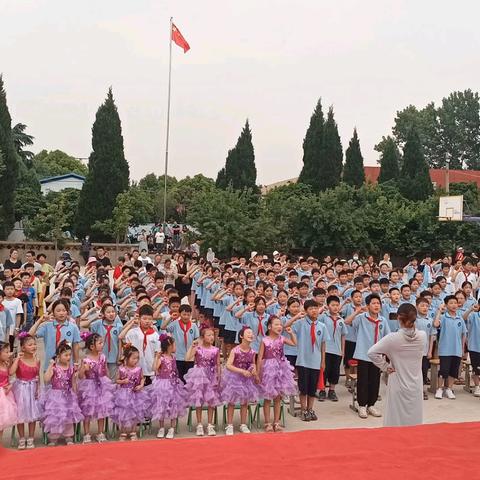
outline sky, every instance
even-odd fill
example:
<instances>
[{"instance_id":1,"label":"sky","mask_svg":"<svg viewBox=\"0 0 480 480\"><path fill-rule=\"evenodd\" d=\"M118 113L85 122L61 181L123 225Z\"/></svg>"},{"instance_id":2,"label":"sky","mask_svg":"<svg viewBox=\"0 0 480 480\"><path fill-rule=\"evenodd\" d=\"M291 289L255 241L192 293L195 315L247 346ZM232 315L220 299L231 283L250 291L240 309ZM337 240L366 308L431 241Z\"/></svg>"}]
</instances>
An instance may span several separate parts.
<instances>
[{"instance_id":1,"label":"sky","mask_svg":"<svg viewBox=\"0 0 480 480\"><path fill-rule=\"evenodd\" d=\"M133 180L151 172L162 174L164 170L169 44L169 22L170 16L192 47L187 54L174 45L172 60L172 96L169 173L179 178L200 173L214 178L225 161L228 150L234 146L247 117L251 123L259 184L267 184L298 176L302 166L302 143L313 109L321 96L325 111L333 104L344 152L356 126L366 165L375 165L379 155L372 149L382 136L390 133L396 112L411 104L422 107L431 101L439 102L453 90L479 89L480 65L478 61L480 2L473 0L458 2L442 0L363 0L167 0L0 0L0 70L3 74L12 121L25 123L35 139L34 151L60 149L75 157L88 157L91 151L91 127L97 110L111 85L122 122L125 150Z\"/></svg>"}]
</instances>

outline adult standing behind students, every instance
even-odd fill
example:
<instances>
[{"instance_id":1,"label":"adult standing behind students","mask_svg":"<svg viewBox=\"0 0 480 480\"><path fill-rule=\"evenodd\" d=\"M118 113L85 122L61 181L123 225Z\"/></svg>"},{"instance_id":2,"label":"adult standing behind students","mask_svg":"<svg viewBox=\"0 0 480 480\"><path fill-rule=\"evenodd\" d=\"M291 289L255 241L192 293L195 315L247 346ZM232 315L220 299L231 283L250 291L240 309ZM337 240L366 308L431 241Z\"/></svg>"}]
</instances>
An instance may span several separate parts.
<instances>
[{"instance_id":1,"label":"adult standing behind students","mask_svg":"<svg viewBox=\"0 0 480 480\"><path fill-rule=\"evenodd\" d=\"M422 360L426 338L426 333L415 328L417 313L416 309L413 305L406 303L400 306L397 313L400 326L400 330L386 336L368 350L368 358L383 372L388 373L387 396L384 417L384 426L401 426L423 424L423 389Z\"/></svg>"},{"instance_id":2,"label":"adult standing behind students","mask_svg":"<svg viewBox=\"0 0 480 480\"><path fill-rule=\"evenodd\" d=\"M15 248L11 248L9 254L9 258L5 260L4 265L4 269L11 269L14 277L18 274L21 269L22 265L22 261L19 259L18 252Z\"/></svg>"}]
</instances>

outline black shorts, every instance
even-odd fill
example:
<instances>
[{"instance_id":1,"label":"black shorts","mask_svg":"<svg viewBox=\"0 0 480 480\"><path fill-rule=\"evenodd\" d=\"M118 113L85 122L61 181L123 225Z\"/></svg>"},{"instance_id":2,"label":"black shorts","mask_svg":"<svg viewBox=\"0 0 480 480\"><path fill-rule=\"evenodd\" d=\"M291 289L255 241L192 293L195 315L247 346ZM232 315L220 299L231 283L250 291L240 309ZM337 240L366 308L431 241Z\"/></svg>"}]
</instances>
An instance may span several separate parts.
<instances>
[{"instance_id":1,"label":"black shorts","mask_svg":"<svg viewBox=\"0 0 480 480\"><path fill-rule=\"evenodd\" d=\"M152 377L150 376L144 376L144 386L146 387L152 384Z\"/></svg>"},{"instance_id":2,"label":"black shorts","mask_svg":"<svg viewBox=\"0 0 480 480\"><path fill-rule=\"evenodd\" d=\"M341 367L342 356L330 353L326 353L325 358L324 378L325 382L331 385L337 385L339 381L340 373L340 365Z\"/></svg>"},{"instance_id":3,"label":"black shorts","mask_svg":"<svg viewBox=\"0 0 480 480\"><path fill-rule=\"evenodd\" d=\"M183 383L185 383L184 378L185 375L191 367L192 369L194 365L194 362L190 362L177 360L176 363L179 376Z\"/></svg>"},{"instance_id":4,"label":"black shorts","mask_svg":"<svg viewBox=\"0 0 480 480\"><path fill-rule=\"evenodd\" d=\"M219 317L215 316L213 316L213 320L214 328L218 329L219 327Z\"/></svg>"},{"instance_id":5,"label":"black shorts","mask_svg":"<svg viewBox=\"0 0 480 480\"><path fill-rule=\"evenodd\" d=\"M236 343L236 339L237 333L238 332L225 329L224 332L223 337L225 344L228 344L233 345Z\"/></svg>"},{"instance_id":6,"label":"black shorts","mask_svg":"<svg viewBox=\"0 0 480 480\"><path fill-rule=\"evenodd\" d=\"M480 352L470 351L469 350L470 362L471 362L473 375L480 375Z\"/></svg>"},{"instance_id":7,"label":"black shorts","mask_svg":"<svg viewBox=\"0 0 480 480\"><path fill-rule=\"evenodd\" d=\"M439 356L440 362L439 376L445 379L449 377L458 378L460 364L461 362L461 357L453 356Z\"/></svg>"},{"instance_id":8,"label":"black shorts","mask_svg":"<svg viewBox=\"0 0 480 480\"><path fill-rule=\"evenodd\" d=\"M213 317L213 309L211 308L206 308L206 306L203 310L204 315L208 316L209 317Z\"/></svg>"},{"instance_id":9,"label":"black shorts","mask_svg":"<svg viewBox=\"0 0 480 480\"><path fill-rule=\"evenodd\" d=\"M297 356L295 355L285 355L290 364L295 368L296 368L296 364Z\"/></svg>"},{"instance_id":10,"label":"black shorts","mask_svg":"<svg viewBox=\"0 0 480 480\"><path fill-rule=\"evenodd\" d=\"M220 324L218 326L219 331L218 335L219 337L224 338L225 330L225 326Z\"/></svg>"},{"instance_id":11,"label":"black shorts","mask_svg":"<svg viewBox=\"0 0 480 480\"><path fill-rule=\"evenodd\" d=\"M423 356L422 359L422 369L423 383L426 384L427 384L428 380L428 371L430 367L430 361L427 356Z\"/></svg>"},{"instance_id":12,"label":"black shorts","mask_svg":"<svg viewBox=\"0 0 480 480\"><path fill-rule=\"evenodd\" d=\"M345 344L345 348L344 363L344 367L350 368L349 367L348 362L353 359L353 357L355 350L356 346L356 342L348 341L346 339Z\"/></svg>"},{"instance_id":13,"label":"black shorts","mask_svg":"<svg viewBox=\"0 0 480 480\"><path fill-rule=\"evenodd\" d=\"M200 309L200 298L199 298L195 296L195 300L194 302L198 309L199 307Z\"/></svg>"},{"instance_id":14,"label":"black shorts","mask_svg":"<svg viewBox=\"0 0 480 480\"><path fill-rule=\"evenodd\" d=\"M300 395L305 395L311 397L315 397L317 389L318 379L319 381L320 370L308 368L307 367L297 366L298 378L298 384Z\"/></svg>"}]
</instances>

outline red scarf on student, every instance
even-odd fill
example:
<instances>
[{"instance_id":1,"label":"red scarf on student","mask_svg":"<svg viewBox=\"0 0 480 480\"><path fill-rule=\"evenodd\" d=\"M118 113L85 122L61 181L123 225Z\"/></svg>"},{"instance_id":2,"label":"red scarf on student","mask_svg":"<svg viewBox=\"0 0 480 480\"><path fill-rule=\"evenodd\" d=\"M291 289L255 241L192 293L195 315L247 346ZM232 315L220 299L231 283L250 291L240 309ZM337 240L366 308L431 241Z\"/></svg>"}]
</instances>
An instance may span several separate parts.
<instances>
[{"instance_id":1,"label":"red scarf on student","mask_svg":"<svg viewBox=\"0 0 480 480\"><path fill-rule=\"evenodd\" d=\"M338 317L330 317L333 323L333 336L335 336L337 325L338 319L339 321Z\"/></svg>"},{"instance_id":2,"label":"red scarf on student","mask_svg":"<svg viewBox=\"0 0 480 480\"><path fill-rule=\"evenodd\" d=\"M312 347L312 351L314 351L315 344L316 340L316 322L312 322L311 324L310 331L311 343Z\"/></svg>"},{"instance_id":3,"label":"red scarf on student","mask_svg":"<svg viewBox=\"0 0 480 480\"><path fill-rule=\"evenodd\" d=\"M56 345L57 347L60 342L61 336L61 328L65 325L59 323L56 327Z\"/></svg>"},{"instance_id":4,"label":"red scarf on student","mask_svg":"<svg viewBox=\"0 0 480 480\"><path fill-rule=\"evenodd\" d=\"M186 325L184 322L180 321L179 320L179 325L183 333L185 348L187 348L187 334L190 329L192 325L192 323L189 319L189 321Z\"/></svg>"},{"instance_id":5,"label":"red scarf on student","mask_svg":"<svg viewBox=\"0 0 480 480\"><path fill-rule=\"evenodd\" d=\"M113 329L113 325L104 325L104 326L106 330L105 339L107 343L108 352L110 353L111 349L111 330ZM145 346L144 349L145 351Z\"/></svg>"},{"instance_id":6,"label":"red scarf on student","mask_svg":"<svg viewBox=\"0 0 480 480\"><path fill-rule=\"evenodd\" d=\"M0 312L3 311L4 311L4 305L0 303Z\"/></svg>"},{"instance_id":7,"label":"red scarf on student","mask_svg":"<svg viewBox=\"0 0 480 480\"><path fill-rule=\"evenodd\" d=\"M264 336L263 324L262 324L264 317L264 315L260 316L258 316L258 326L257 335L260 336Z\"/></svg>"},{"instance_id":8,"label":"red scarf on student","mask_svg":"<svg viewBox=\"0 0 480 480\"><path fill-rule=\"evenodd\" d=\"M147 339L148 335L155 333L155 330L152 328L148 328L148 329L144 331L142 328L141 330L144 336L143 341L143 351L145 352L147 345Z\"/></svg>"},{"instance_id":9,"label":"red scarf on student","mask_svg":"<svg viewBox=\"0 0 480 480\"><path fill-rule=\"evenodd\" d=\"M379 328L381 321L378 319L374 319L368 316L367 315L367 320L375 325L374 342L375 345L378 341L379 333Z\"/></svg>"}]
</instances>

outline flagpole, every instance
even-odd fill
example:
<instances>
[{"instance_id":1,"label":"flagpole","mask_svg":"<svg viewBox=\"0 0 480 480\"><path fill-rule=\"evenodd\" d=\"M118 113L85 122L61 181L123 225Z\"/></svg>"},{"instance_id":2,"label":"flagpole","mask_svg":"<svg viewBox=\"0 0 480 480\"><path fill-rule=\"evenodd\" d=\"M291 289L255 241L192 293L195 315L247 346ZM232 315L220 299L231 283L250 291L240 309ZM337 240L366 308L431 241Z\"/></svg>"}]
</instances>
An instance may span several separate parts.
<instances>
[{"instance_id":1,"label":"flagpole","mask_svg":"<svg viewBox=\"0 0 480 480\"><path fill-rule=\"evenodd\" d=\"M163 211L163 224L164 228L166 224L167 206L167 178L168 164L169 142L170 113L171 93L171 74L172 52L172 33L173 17L170 18L169 41L169 63L168 86L168 93L167 114L166 137L165 165L164 180L164 188Z\"/></svg>"}]
</instances>

